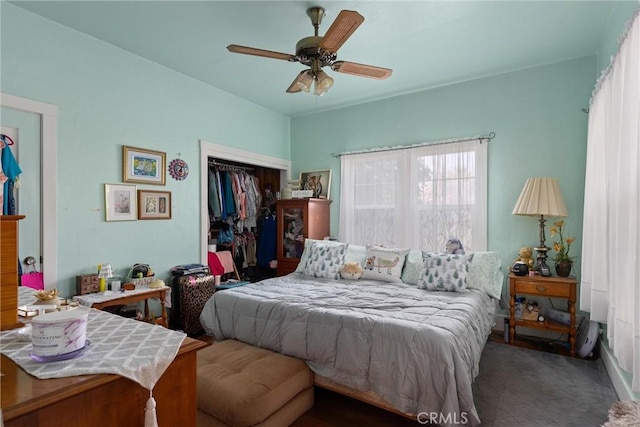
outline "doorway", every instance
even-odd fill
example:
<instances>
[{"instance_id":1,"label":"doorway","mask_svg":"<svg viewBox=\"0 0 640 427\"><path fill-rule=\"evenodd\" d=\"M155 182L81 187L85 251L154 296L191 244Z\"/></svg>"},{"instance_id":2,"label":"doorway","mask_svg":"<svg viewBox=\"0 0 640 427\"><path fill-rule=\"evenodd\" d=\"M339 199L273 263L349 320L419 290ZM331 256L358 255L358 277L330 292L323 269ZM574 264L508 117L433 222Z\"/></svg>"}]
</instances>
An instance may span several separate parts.
<instances>
[{"instance_id":1,"label":"doorway","mask_svg":"<svg viewBox=\"0 0 640 427\"><path fill-rule=\"evenodd\" d=\"M56 191L57 167L57 106L8 94L0 93L0 107L2 107L2 126L9 128L14 128L13 132L17 132L19 141L25 142L29 139L33 139L34 146L30 149L37 153L38 161L28 168L33 169L38 168L39 174L38 184L34 184L32 194L28 197L33 197L33 204L37 207L37 211L30 214L19 209L18 213L33 216L39 216L39 243L33 243L32 248L39 248L44 276L45 290L56 288L57 278L57 229L56 222L57 214ZM24 163L29 154L19 154ZM21 241L24 226L20 226ZM7 122L10 117L13 124ZM20 202L25 204L25 199ZM24 253L20 248L20 254ZM27 135L33 133L32 137Z\"/></svg>"}]
</instances>

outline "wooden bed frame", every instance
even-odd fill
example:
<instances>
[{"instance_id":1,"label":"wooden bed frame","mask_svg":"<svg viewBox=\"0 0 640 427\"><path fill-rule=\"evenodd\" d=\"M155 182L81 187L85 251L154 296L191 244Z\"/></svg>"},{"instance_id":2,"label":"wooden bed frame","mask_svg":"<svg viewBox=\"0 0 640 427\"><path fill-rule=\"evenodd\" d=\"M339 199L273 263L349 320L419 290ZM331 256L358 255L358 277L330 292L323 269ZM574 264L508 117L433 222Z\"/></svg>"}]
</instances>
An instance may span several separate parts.
<instances>
[{"instance_id":1,"label":"wooden bed frame","mask_svg":"<svg viewBox=\"0 0 640 427\"><path fill-rule=\"evenodd\" d=\"M314 380L314 384L319 387L332 391L377 407L404 417L415 421L417 419L415 414L405 413L394 408L386 401L371 391L362 391L338 383L321 375L315 374Z\"/></svg>"}]
</instances>

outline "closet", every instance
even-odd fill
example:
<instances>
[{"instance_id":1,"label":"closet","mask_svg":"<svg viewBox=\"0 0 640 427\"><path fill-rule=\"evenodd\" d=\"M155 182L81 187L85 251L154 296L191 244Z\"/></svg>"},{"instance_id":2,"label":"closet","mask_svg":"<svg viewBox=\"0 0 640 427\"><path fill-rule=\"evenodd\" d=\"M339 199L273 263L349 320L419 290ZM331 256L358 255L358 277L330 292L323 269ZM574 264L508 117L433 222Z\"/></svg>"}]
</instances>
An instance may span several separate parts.
<instances>
[{"instance_id":1,"label":"closet","mask_svg":"<svg viewBox=\"0 0 640 427\"><path fill-rule=\"evenodd\" d=\"M255 281L275 276L276 272L271 262L276 259L276 241L275 202L281 186L281 170L268 167L209 156L207 160L207 193L208 227L207 239L210 245L215 244L216 251L228 250L232 253L234 262L242 280Z\"/></svg>"}]
</instances>

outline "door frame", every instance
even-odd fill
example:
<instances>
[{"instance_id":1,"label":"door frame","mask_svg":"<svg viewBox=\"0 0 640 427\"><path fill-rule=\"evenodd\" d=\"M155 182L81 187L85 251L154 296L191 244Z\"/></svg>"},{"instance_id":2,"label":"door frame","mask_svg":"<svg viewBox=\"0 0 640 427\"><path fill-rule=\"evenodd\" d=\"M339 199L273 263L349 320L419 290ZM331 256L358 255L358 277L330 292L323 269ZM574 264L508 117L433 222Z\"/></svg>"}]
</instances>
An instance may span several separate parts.
<instances>
[{"instance_id":1,"label":"door frame","mask_svg":"<svg viewBox=\"0 0 640 427\"><path fill-rule=\"evenodd\" d=\"M55 288L57 283L57 203L56 198L57 184L57 127L58 107L54 105L45 103L0 92L0 106L35 114L40 115L41 137L41 191L40 204L42 224L41 223L42 268L44 275L44 284L46 290Z\"/></svg>"}]
</instances>

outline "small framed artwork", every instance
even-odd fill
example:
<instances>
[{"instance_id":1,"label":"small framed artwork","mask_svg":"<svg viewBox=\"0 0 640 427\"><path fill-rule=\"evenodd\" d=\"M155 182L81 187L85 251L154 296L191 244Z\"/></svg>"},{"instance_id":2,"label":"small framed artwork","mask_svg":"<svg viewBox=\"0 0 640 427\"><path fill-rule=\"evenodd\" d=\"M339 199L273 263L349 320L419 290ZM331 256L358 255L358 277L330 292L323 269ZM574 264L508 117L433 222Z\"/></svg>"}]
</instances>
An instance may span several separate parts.
<instances>
[{"instance_id":1,"label":"small framed artwork","mask_svg":"<svg viewBox=\"0 0 640 427\"><path fill-rule=\"evenodd\" d=\"M140 183L158 185L165 185L166 175L166 153L162 152L138 148L127 146L123 146L123 182L134 183Z\"/></svg>"},{"instance_id":2,"label":"small framed artwork","mask_svg":"<svg viewBox=\"0 0 640 427\"><path fill-rule=\"evenodd\" d=\"M143 220L166 219L171 219L171 192L165 191L143 190L138 190L138 204L139 208L138 213L138 219Z\"/></svg>"},{"instance_id":3,"label":"small framed artwork","mask_svg":"<svg viewBox=\"0 0 640 427\"><path fill-rule=\"evenodd\" d=\"M313 198L324 198L329 199L330 195L331 177L331 169L323 170L307 172L302 172L300 175L300 180L301 190L313 190Z\"/></svg>"},{"instance_id":4,"label":"small framed artwork","mask_svg":"<svg viewBox=\"0 0 640 427\"><path fill-rule=\"evenodd\" d=\"M105 217L106 221L122 221L137 220L137 210L136 185L105 184Z\"/></svg>"}]
</instances>

